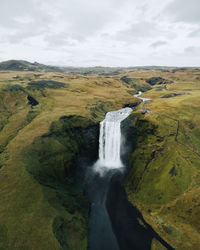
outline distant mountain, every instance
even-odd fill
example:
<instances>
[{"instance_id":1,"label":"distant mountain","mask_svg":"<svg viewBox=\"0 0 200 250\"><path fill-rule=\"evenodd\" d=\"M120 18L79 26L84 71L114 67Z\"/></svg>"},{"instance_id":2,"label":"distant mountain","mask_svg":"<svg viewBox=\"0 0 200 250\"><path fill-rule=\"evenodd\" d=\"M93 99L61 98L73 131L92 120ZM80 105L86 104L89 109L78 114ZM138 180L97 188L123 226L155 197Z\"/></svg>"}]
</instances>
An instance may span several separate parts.
<instances>
[{"instance_id":1,"label":"distant mountain","mask_svg":"<svg viewBox=\"0 0 200 250\"><path fill-rule=\"evenodd\" d=\"M154 70L158 71L167 72L171 70L175 72L178 71L183 71L187 69L187 68L172 67L162 66L146 66L124 67L104 67L100 66L92 67L63 67L46 65L38 63L37 62L31 63L27 61L21 60L10 60L8 61L0 62L0 71L4 70L19 71L27 71L48 72L56 72L69 73L80 74L89 75L93 74L108 75L117 75L121 73L140 71L150 71ZM199 71L199 68L195 68L198 69Z\"/></svg>"},{"instance_id":2,"label":"distant mountain","mask_svg":"<svg viewBox=\"0 0 200 250\"><path fill-rule=\"evenodd\" d=\"M150 71L154 70L163 71L168 71L173 69L177 69L174 67L154 66L144 66L126 67L107 67L98 66L94 67L63 67L64 71L67 73L75 73L88 75L92 74L109 75L116 75L127 72L144 71Z\"/></svg>"},{"instance_id":3,"label":"distant mountain","mask_svg":"<svg viewBox=\"0 0 200 250\"><path fill-rule=\"evenodd\" d=\"M38 63L37 62L31 63L27 61L21 60L9 60L0 63L0 70L4 70L19 71L36 71L53 72L64 72L64 70L62 68L54 66L50 66Z\"/></svg>"}]
</instances>

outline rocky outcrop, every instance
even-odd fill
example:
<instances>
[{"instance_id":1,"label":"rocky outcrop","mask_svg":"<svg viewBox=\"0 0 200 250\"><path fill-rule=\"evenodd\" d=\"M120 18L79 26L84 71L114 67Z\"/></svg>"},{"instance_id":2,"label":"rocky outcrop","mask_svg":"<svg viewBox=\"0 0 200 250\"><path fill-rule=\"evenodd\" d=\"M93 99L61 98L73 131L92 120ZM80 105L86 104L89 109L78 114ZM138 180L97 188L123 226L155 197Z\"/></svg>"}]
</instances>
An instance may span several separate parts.
<instances>
[{"instance_id":1,"label":"rocky outcrop","mask_svg":"<svg viewBox=\"0 0 200 250\"><path fill-rule=\"evenodd\" d=\"M151 85L146 82L145 82L143 78L133 78L125 76L121 77L120 80L124 82L126 84L133 88L134 90L139 91L145 92L151 89L152 89ZM130 90L129 91L130 93Z\"/></svg>"},{"instance_id":2,"label":"rocky outcrop","mask_svg":"<svg viewBox=\"0 0 200 250\"><path fill-rule=\"evenodd\" d=\"M133 79L126 76L124 76L119 79L121 80L127 84L130 84L133 80Z\"/></svg>"},{"instance_id":3,"label":"rocky outcrop","mask_svg":"<svg viewBox=\"0 0 200 250\"><path fill-rule=\"evenodd\" d=\"M134 108L138 106L141 102L139 101L135 101L137 102L128 103L124 105L123 104L123 108L129 107L130 108Z\"/></svg>"},{"instance_id":4,"label":"rocky outcrop","mask_svg":"<svg viewBox=\"0 0 200 250\"><path fill-rule=\"evenodd\" d=\"M184 95L184 93L169 93L161 97L164 98L170 98L178 96Z\"/></svg>"},{"instance_id":5,"label":"rocky outcrop","mask_svg":"<svg viewBox=\"0 0 200 250\"><path fill-rule=\"evenodd\" d=\"M37 106L39 103L36 99L29 95L27 96L28 104L32 106Z\"/></svg>"},{"instance_id":6,"label":"rocky outcrop","mask_svg":"<svg viewBox=\"0 0 200 250\"><path fill-rule=\"evenodd\" d=\"M151 77L153 78L146 79L146 82L150 84L150 85L154 85L167 84L172 84L173 82L173 81L165 79L161 77Z\"/></svg>"},{"instance_id":7,"label":"rocky outcrop","mask_svg":"<svg viewBox=\"0 0 200 250\"><path fill-rule=\"evenodd\" d=\"M57 81L47 80L41 80L39 81L32 81L28 83L28 88L31 89L40 89L51 88L55 89L59 88L68 87L68 84L66 83L62 83Z\"/></svg>"}]
</instances>

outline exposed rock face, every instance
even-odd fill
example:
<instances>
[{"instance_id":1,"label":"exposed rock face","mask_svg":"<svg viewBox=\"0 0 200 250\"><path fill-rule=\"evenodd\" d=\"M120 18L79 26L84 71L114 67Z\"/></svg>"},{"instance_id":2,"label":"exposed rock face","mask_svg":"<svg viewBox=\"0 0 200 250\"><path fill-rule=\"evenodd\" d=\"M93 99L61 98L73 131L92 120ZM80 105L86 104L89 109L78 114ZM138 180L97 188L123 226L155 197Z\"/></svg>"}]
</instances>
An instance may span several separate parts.
<instances>
[{"instance_id":1,"label":"exposed rock face","mask_svg":"<svg viewBox=\"0 0 200 250\"><path fill-rule=\"evenodd\" d=\"M139 105L141 103L137 101L138 102L128 103L123 106L123 108L130 107L128 108L133 108Z\"/></svg>"},{"instance_id":2,"label":"exposed rock face","mask_svg":"<svg viewBox=\"0 0 200 250\"><path fill-rule=\"evenodd\" d=\"M167 86L165 85L159 85L161 86L156 86L155 89L157 91L161 91L167 89Z\"/></svg>"},{"instance_id":3,"label":"exposed rock face","mask_svg":"<svg viewBox=\"0 0 200 250\"><path fill-rule=\"evenodd\" d=\"M145 82L143 78L133 78L125 76L124 76L119 79L131 87L135 90L144 92L149 90L152 89L151 85L150 85L146 82Z\"/></svg>"},{"instance_id":4,"label":"exposed rock face","mask_svg":"<svg viewBox=\"0 0 200 250\"><path fill-rule=\"evenodd\" d=\"M183 93L171 93L167 94L161 97L164 98L169 98L178 96L183 95L185 94Z\"/></svg>"},{"instance_id":5,"label":"exposed rock face","mask_svg":"<svg viewBox=\"0 0 200 250\"><path fill-rule=\"evenodd\" d=\"M122 138L126 138L122 140L121 147L121 159L124 165L129 166L129 154L131 154L133 152L134 148L134 140L133 138L134 136L132 132L132 128L131 124L133 119L133 117L131 114L128 118L121 122L121 130Z\"/></svg>"},{"instance_id":6,"label":"exposed rock face","mask_svg":"<svg viewBox=\"0 0 200 250\"><path fill-rule=\"evenodd\" d=\"M126 76L124 76L119 79L128 84L130 84L131 83L133 79Z\"/></svg>"},{"instance_id":7,"label":"exposed rock face","mask_svg":"<svg viewBox=\"0 0 200 250\"><path fill-rule=\"evenodd\" d=\"M156 85L165 84L169 84L173 83L173 81L165 79L161 77L153 77L148 79L145 81L151 85Z\"/></svg>"},{"instance_id":8,"label":"exposed rock face","mask_svg":"<svg viewBox=\"0 0 200 250\"><path fill-rule=\"evenodd\" d=\"M39 102L31 96L29 95L27 96L28 104L32 105L30 106L35 106L39 104Z\"/></svg>"},{"instance_id":9,"label":"exposed rock face","mask_svg":"<svg viewBox=\"0 0 200 250\"><path fill-rule=\"evenodd\" d=\"M68 85L68 84L55 81L49 80L42 80L38 81L32 81L28 83L28 87L32 89L40 89L51 88L55 89L65 87L69 86Z\"/></svg>"}]
</instances>

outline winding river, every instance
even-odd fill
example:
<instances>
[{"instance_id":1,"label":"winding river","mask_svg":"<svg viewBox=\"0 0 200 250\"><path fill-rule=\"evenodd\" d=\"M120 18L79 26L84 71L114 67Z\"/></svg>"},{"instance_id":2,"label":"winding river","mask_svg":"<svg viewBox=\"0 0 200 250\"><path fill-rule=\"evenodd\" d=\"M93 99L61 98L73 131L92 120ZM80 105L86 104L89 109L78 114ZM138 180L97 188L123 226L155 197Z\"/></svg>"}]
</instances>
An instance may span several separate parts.
<instances>
[{"instance_id":1,"label":"winding river","mask_svg":"<svg viewBox=\"0 0 200 250\"><path fill-rule=\"evenodd\" d=\"M139 93L133 96L136 97L142 100L143 101L143 105L142 108L145 113L149 111L149 109L147 109L145 105L147 102L153 100L151 98L147 98L141 97L142 93L142 91L139 91Z\"/></svg>"}]
</instances>

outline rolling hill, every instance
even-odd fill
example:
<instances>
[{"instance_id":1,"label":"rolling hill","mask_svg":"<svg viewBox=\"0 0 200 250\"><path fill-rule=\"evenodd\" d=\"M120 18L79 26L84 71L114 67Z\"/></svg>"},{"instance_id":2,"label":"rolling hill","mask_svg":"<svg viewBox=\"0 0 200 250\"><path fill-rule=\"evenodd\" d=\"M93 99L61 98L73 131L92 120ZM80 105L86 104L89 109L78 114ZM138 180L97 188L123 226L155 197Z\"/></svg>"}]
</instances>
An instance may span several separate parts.
<instances>
[{"instance_id":1,"label":"rolling hill","mask_svg":"<svg viewBox=\"0 0 200 250\"><path fill-rule=\"evenodd\" d=\"M141 69L133 72L121 70L116 74L104 75L100 72L89 75L58 72L58 68L41 65L36 63L30 64L23 61L10 61L0 65L0 205L0 249L4 250L25 249L52 250L59 249L87 249L87 223L89 208L89 202L83 191L83 177L79 164L79 160L86 160L81 156L88 154L91 158L90 165L94 161L98 150L98 127L106 112L132 105L134 110L130 117L130 131L133 148L129 158L130 170L125 183L126 190L130 202L139 209L145 219L161 237L176 249L198 249L200 242L199 214L200 210L200 171L199 164L200 150L200 72L198 68ZM148 110L144 112L143 105L139 99L132 96L140 90L144 91L143 96L153 99L145 105ZM156 240L152 245L152 249L163 249Z\"/></svg>"}]
</instances>

